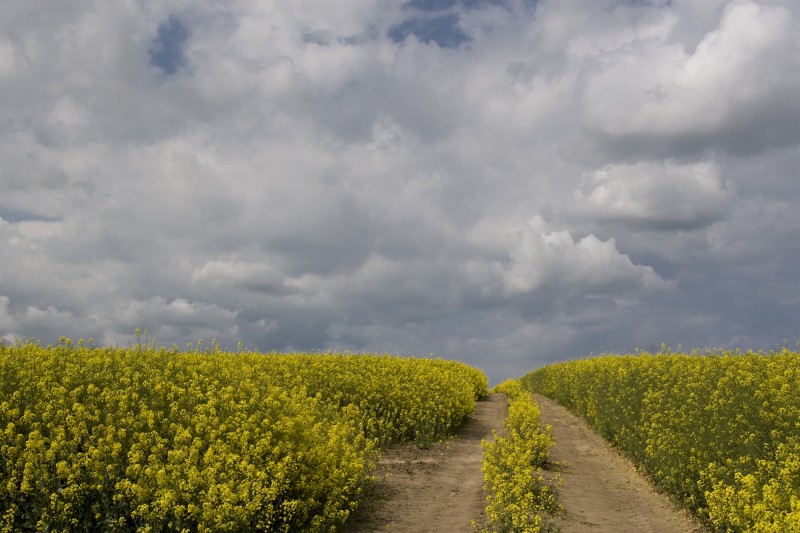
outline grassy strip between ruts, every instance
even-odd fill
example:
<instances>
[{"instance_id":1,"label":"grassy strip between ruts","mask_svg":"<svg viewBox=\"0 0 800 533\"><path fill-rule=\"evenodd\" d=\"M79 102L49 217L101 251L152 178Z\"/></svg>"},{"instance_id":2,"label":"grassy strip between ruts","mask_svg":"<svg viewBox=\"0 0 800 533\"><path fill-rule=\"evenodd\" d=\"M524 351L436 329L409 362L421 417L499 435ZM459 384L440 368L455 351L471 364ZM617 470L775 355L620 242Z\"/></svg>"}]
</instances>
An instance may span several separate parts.
<instances>
[{"instance_id":1,"label":"grassy strip between ruts","mask_svg":"<svg viewBox=\"0 0 800 533\"><path fill-rule=\"evenodd\" d=\"M509 400L508 416L506 421L504 435L494 434L494 442L483 441L484 455L483 461L484 485L488 503L486 511L492 527L491 532L510 533L533 533L547 530L545 518L561 511L561 507L557 502L554 486L558 484L557 476L546 481L541 469L547 464L547 452L554 442L547 427L541 428L539 424L540 408L518 380L509 380L495 387L494 391L506 394Z\"/></svg>"}]
</instances>

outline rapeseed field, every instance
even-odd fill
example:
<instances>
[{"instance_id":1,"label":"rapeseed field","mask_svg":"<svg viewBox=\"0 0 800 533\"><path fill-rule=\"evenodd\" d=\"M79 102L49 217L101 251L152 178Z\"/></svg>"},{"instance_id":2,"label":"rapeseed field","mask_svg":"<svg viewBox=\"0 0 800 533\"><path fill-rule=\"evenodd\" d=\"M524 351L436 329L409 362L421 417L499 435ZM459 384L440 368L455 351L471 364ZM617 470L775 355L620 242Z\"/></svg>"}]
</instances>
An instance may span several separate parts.
<instances>
[{"instance_id":1,"label":"rapeseed field","mask_svg":"<svg viewBox=\"0 0 800 533\"><path fill-rule=\"evenodd\" d=\"M181 351L138 342L135 346L100 348L63 339L57 346L0 343L0 531L285 531L335 531L352 514L373 483L372 472L381 446L410 440L422 445L451 435L473 410L475 400L486 393L487 379L480 370L452 361L372 355L322 354L288 354L222 351L217 347Z\"/></svg>"},{"instance_id":2,"label":"rapeseed field","mask_svg":"<svg viewBox=\"0 0 800 533\"><path fill-rule=\"evenodd\" d=\"M629 356L611 355L558 363L535 370L520 380L527 389L552 398L587 420L589 424L643 468L656 484L716 530L736 532L800 532L800 354L784 348L768 352L709 351L691 354L677 353L664 349L656 355L644 352Z\"/></svg>"}]
</instances>

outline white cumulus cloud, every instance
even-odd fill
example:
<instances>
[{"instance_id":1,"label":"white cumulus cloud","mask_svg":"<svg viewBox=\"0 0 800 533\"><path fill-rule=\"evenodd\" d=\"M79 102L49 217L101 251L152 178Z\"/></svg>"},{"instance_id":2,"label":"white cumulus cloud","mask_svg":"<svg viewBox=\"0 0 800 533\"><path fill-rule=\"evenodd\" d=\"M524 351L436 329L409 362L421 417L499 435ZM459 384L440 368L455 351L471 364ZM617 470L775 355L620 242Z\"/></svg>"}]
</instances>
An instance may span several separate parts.
<instances>
[{"instance_id":1,"label":"white cumulus cloud","mask_svg":"<svg viewBox=\"0 0 800 533\"><path fill-rule=\"evenodd\" d=\"M232 347L239 341L260 349L322 349L330 347L458 357L486 368L494 379L521 374L544 361L665 342L702 345L747 338L764 346L795 334L800 312L797 306L797 169L800 164L799 4L791 0L526 1L455 2L445 7L387 0L284 2L254 0L133 2L28 0L0 3L0 237L0 332L53 342L63 335L125 345L139 326L166 345L213 337Z\"/></svg>"},{"instance_id":2,"label":"white cumulus cloud","mask_svg":"<svg viewBox=\"0 0 800 533\"><path fill-rule=\"evenodd\" d=\"M510 294L534 292L545 284L568 290L573 293L589 295L609 292L622 294L626 292L667 288L671 285L655 273L652 267L634 264L629 257L617 250L614 239L602 241L592 234L575 240L569 231L547 231L541 217L533 217L521 233L518 245L511 253L511 266L505 275L505 289Z\"/></svg>"},{"instance_id":3,"label":"white cumulus cloud","mask_svg":"<svg viewBox=\"0 0 800 533\"><path fill-rule=\"evenodd\" d=\"M733 198L733 192L722 182L718 165L708 162L681 164L670 162L641 162L634 164L608 165L584 176L584 182L574 195L574 215L604 222L616 222L629 225L633 229L661 230L665 231L702 228L723 217Z\"/></svg>"},{"instance_id":4,"label":"white cumulus cloud","mask_svg":"<svg viewBox=\"0 0 800 533\"><path fill-rule=\"evenodd\" d=\"M590 74L582 96L588 126L613 138L645 135L662 137L673 143L694 143L698 149L716 145L728 149L760 150L777 143L796 143L800 137L800 129L794 126L800 116L800 104L794 95L800 90L800 43L796 37L797 14L786 5L738 0L728 3L716 28L706 34L692 52L681 43L671 41L667 25L664 31L641 35L628 42L612 43L598 59L596 72ZM670 16L664 22L675 23Z\"/></svg>"}]
</instances>

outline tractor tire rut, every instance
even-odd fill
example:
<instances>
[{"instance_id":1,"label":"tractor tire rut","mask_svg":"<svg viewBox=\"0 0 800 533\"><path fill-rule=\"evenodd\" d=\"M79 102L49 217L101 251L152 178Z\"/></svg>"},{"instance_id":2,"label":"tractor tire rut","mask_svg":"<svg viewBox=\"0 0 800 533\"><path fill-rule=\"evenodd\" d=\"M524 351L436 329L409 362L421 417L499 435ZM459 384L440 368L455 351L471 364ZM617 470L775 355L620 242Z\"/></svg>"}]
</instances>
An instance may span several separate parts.
<instances>
[{"instance_id":1,"label":"tractor tire rut","mask_svg":"<svg viewBox=\"0 0 800 533\"><path fill-rule=\"evenodd\" d=\"M492 394L477 404L475 412L456 437L423 450L413 445L396 446L384 451L375 474L375 489L356 514L342 529L342 533L360 533L386 531L405 533L475 533L471 520L479 527L489 528L485 513L486 502L483 489L481 441L493 439L493 430L501 433L507 414L507 400L503 394ZM541 425L549 424L556 444L548 453L562 481L557 497L565 509L565 513L547 521L563 533L702 533L706 531L689 513L677 507L664 495L656 491L632 464L578 418L552 400L536 395L541 411ZM546 477L554 477L556 472L546 472Z\"/></svg>"},{"instance_id":2,"label":"tractor tire rut","mask_svg":"<svg viewBox=\"0 0 800 533\"><path fill-rule=\"evenodd\" d=\"M685 511L675 506L664 494L657 492L629 461L610 446L608 442L591 430L584 421L550 399L535 394L541 413L540 423L550 425L555 444L549 454L550 460L558 463L563 484L558 490L559 500L566 513L552 522L564 533L606 532L613 533L699 533L706 530Z\"/></svg>"},{"instance_id":3,"label":"tractor tire rut","mask_svg":"<svg viewBox=\"0 0 800 533\"><path fill-rule=\"evenodd\" d=\"M490 394L485 400L477 402L475 412L454 438L441 443L435 443L425 450L413 445L394 446L384 452L378 465L374 492L344 529L343 533L361 533L381 531L420 533L432 532L443 533L462 533L475 531L470 520L475 520L478 525L486 527L485 508L487 504L483 492L482 455L481 440L493 440L492 430L500 431L507 415L507 400L503 394Z\"/></svg>"}]
</instances>

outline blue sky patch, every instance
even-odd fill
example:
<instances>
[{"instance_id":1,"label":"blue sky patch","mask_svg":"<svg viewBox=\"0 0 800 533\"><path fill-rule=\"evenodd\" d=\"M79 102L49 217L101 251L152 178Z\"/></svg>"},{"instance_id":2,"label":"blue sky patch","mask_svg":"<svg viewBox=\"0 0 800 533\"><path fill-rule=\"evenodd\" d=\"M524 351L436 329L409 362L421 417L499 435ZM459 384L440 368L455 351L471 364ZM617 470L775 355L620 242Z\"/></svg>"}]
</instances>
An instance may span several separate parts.
<instances>
[{"instance_id":1,"label":"blue sky patch","mask_svg":"<svg viewBox=\"0 0 800 533\"><path fill-rule=\"evenodd\" d=\"M506 0L462 0L462 4L466 7L471 9L475 9L483 7L487 5L502 5L506 4ZM528 0L523 3L538 4L538 0Z\"/></svg>"},{"instance_id":2,"label":"blue sky patch","mask_svg":"<svg viewBox=\"0 0 800 533\"><path fill-rule=\"evenodd\" d=\"M490 5L504 5L508 0L410 0L405 7L418 9L422 11L426 11L431 12L448 10L461 5L469 9L476 9ZM536 3L539 0L528 0L528 2Z\"/></svg>"},{"instance_id":3,"label":"blue sky patch","mask_svg":"<svg viewBox=\"0 0 800 533\"><path fill-rule=\"evenodd\" d=\"M12 224L21 222L38 221L51 222L58 221L61 219L46 216L24 211L7 208L0 206L0 219Z\"/></svg>"},{"instance_id":4,"label":"blue sky patch","mask_svg":"<svg viewBox=\"0 0 800 533\"><path fill-rule=\"evenodd\" d=\"M409 7L415 8L427 11L435 11L447 9L454 7L458 1L454 0L412 0L406 5Z\"/></svg>"},{"instance_id":5,"label":"blue sky patch","mask_svg":"<svg viewBox=\"0 0 800 533\"><path fill-rule=\"evenodd\" d=\"M171 15L168 19L159 25L157 35L151 44L150 49L150 63L159 68L165 73L171 75L176 73L185 65L186 61L184 53L184 47L189 35L189 32L182 22L175 15Z\"/></svg>"},{"instance_id":6,"label":"blue sky patch","mask_svg":"<svg viewBox=\"0 0 800 533\"><path fill-rule=\"evenodd\" d=\"M472 39L458 27L459 16L455 13L431 18L412 18L396 26L389 31L389 37L398 42L402 42L409 34L413 34L419 41L427 43L434 42L443 48L454 48Z\"/></svg>"}]
</instances>

